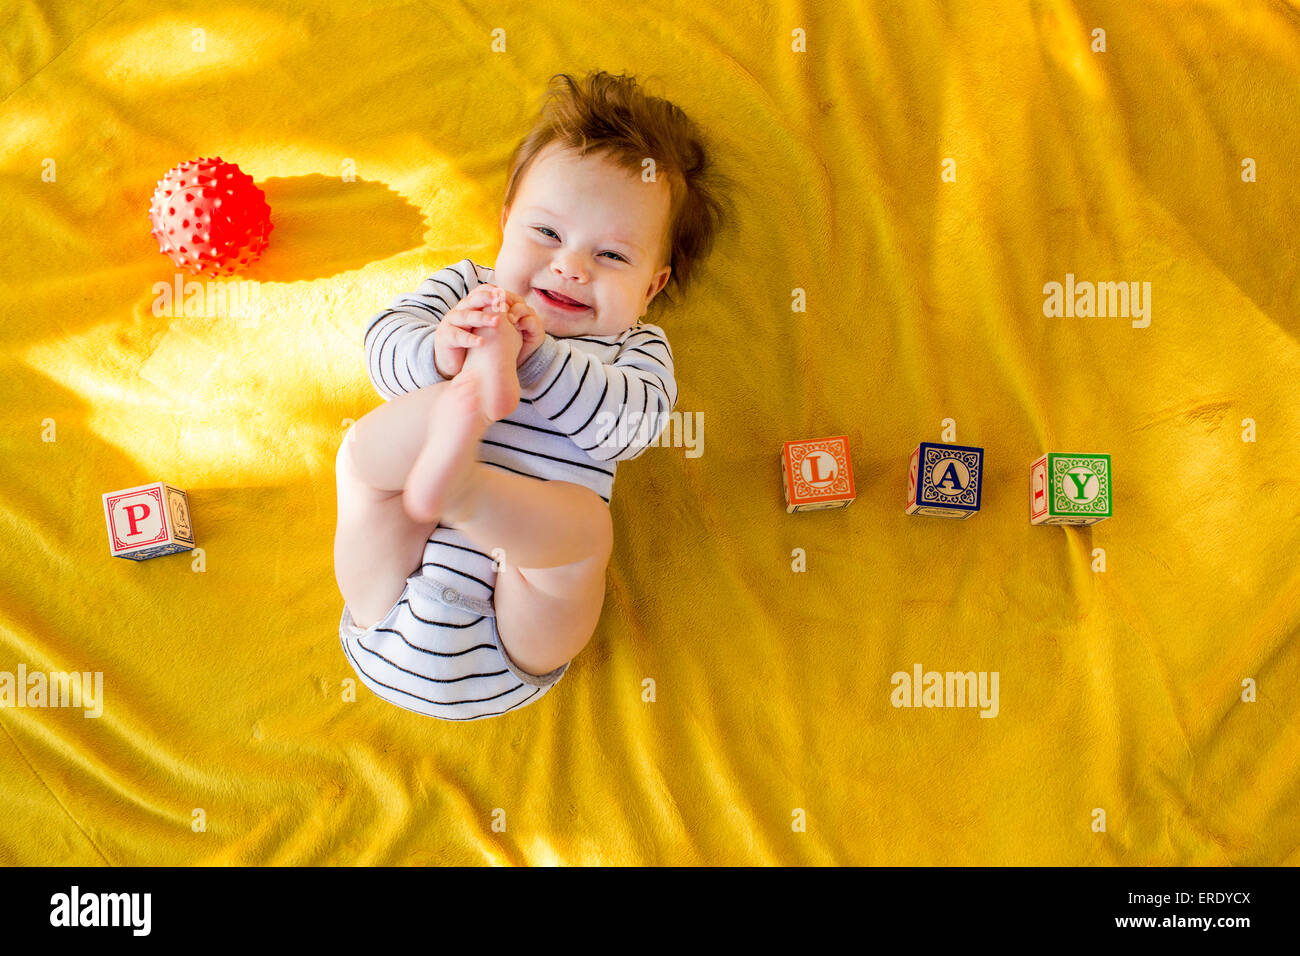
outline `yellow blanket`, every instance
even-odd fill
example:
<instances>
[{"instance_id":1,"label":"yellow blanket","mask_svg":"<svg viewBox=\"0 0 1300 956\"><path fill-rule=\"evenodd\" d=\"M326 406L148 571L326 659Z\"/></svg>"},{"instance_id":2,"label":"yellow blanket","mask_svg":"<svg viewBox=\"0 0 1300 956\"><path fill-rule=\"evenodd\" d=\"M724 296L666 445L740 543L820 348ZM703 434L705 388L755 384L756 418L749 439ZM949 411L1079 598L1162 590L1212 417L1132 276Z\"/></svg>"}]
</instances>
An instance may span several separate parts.
<instances>
[{"instance_id":1,"label":"yellow blanket","mask_svg":"<svg viewBox=\"0 0 1300 956\"><path fill-rule=\"evenodd\" d=\"M1296 253L1300 14L1286 2L772 4L726 2L528 3L349 5L158 3L17 4L4 20L0 83L0 287L4 364L0 673L100 675L102 713L11 694L0 714L0 864L1293 864L1298 863L1300 552L1300 281ZM334 457L346 425L381 401L363 371L362 324L395 295L463 256L493 264L506 162L553 72L632 72L711 131L724 169L741 182L737 214L687 302L649 313L674 343L682 413L704 430L621 466L613 501L616 541L602 623L555 693L506 719L455 725L417 716L359 690L336 637L342 602L333 579ZM267 255L244 274L258 307L255 319L155 304L177 270L157 250L146 216L155 183L178 162L219 154L265 189L275 225ZM111 558L100 495L158 479L187 490L199 552L133 562ZM1114 462L1114 517L1086 530L1029 526L1027 469L1042 452L1106 452ZM910 450L945 433L987 452L982 512L963 522L903 515ZM846 509L787 515L781 489L780 442L845 434L851 443L858 499ZM895 673L997 674L998 707L895 707ZM1052 314L1048 283L1149 283L1149 314Z\"/></svg>"}]
</instances>

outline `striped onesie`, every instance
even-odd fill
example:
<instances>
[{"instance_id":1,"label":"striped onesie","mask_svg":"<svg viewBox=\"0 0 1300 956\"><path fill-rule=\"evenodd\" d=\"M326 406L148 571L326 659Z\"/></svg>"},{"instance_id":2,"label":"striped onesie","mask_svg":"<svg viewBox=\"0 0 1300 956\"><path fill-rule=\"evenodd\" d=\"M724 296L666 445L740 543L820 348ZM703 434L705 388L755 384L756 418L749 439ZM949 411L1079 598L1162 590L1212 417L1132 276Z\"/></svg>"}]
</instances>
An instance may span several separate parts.
<instances>
[{"instance_id":1,"label":"striped onesie","mask_svg":"<svg viewBox=\"0 0 1300 956\"><path fill-rule=\"evenodd\" d=\"M339 636L348 660L363 682L382 699L418 713L449 720L472 720L504 714L540 699L565 674L569 663L543 675L530 674L514 664L499 637L493 604L496 576L492 559L456 530L439 525L426 543L421 566L413 570L395 607L369 629L358 628L345 604ZM549 334L518 371L522 399L514 413L488 427L478 449L479 462L516 474L590 487L609 505L617 462L638 457L657 439L678 399L671 349L660 326L640 323L617 335L555 338ZM440 319L476 286L493 281L494 272L467 259L427 277L416 292L403 294L368 323L364 337L369 377L385 400L443 380L434 363L434 332Z\"/></svg>"}]
</instances>

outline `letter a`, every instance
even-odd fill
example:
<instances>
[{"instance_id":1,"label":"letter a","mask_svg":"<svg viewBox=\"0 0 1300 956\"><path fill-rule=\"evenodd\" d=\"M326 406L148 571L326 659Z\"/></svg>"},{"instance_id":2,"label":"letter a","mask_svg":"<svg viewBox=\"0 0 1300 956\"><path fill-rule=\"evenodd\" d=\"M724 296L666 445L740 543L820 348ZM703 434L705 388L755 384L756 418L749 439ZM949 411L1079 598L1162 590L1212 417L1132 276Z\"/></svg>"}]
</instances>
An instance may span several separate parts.
<instances>
[{"instance_id":1,"label":"letter a","mask_svg":"<svg viewBox=\"0 0 1300 956\"><path fill-rule=\"evenodd\" d=\"M942 487L946 483L951 482L955 492L962 492L964 488L959 479L955 467L955 463L950 461L946 469L943 474L935 483L936 488Z\"/></svg>"}]
</instances>

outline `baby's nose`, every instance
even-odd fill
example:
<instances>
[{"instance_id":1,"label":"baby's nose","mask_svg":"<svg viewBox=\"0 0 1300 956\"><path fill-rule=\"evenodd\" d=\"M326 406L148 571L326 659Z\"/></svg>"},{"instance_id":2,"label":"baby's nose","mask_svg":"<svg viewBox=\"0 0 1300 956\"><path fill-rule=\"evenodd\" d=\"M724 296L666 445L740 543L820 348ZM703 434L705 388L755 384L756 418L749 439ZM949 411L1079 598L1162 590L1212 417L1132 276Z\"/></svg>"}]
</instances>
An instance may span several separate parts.
<instances>
[{"instance_id":1,"label":"baby's nose","mask_svg":"<svg viewBox=\"0 0 1300 956\"><path fill-rule=\"evenodd\" d=\"M552 268L555 272L567 278L571 278L576 280L585 279L585 274L572 259L558 259L553 262Z\"/></svg>"}]
</instances>

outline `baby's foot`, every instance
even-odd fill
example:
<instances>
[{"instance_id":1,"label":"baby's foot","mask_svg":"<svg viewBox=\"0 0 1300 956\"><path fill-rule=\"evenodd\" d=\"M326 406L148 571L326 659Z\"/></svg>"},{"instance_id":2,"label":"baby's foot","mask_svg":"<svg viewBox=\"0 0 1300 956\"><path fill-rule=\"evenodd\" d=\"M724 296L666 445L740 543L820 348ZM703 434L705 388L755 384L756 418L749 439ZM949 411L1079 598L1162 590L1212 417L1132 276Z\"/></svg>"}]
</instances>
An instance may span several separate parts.
<instances>
[{"instance_id":1,"label":"baby's foot","mask_svg":"<svg viewBox=\"0 0 1300 956\"><path fill-rule=\"evenodd\" d=\"M472 476L479 442L492 422L481 407L481 376L466 367L442 391L431 412L427 439L408 476L404 491L404 508L413 521L424 523L462 512L473 490Z\"/></svg>"},{"instance_id":2,"label":"baby's foot","mask_svg":"<svg viewBox=\"0 0 1300 956\"><path fill-rule=\"evenodd\" d=\"M476 327L475 334L483 338L483 343L467 350L463 370L477 370L482 391L482 411L493 421L504 419L517 408L520 400L520 389L517 372L517 359L523 343L522 335L506 315L500 315L495 325Z\"/></svg>"}]
</instances>

